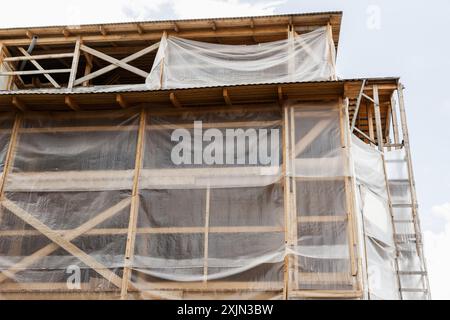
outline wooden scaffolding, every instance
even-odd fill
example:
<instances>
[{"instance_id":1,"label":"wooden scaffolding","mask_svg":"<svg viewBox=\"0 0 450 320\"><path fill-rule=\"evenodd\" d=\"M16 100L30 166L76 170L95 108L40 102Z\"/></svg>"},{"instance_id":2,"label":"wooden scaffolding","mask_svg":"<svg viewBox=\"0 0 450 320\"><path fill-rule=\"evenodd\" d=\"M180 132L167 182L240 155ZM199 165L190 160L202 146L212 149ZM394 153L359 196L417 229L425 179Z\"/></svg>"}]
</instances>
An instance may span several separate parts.
<instances>
[{"instance_id":1,"label":"wooden scaffolding","mask_svg":"<svg viewBox=\"0 0 450 320\"><path fill-rule=\"evenodd\" d=\"M65 298L109 299L146 298L215 298L239 297L262 298L363 298L365 289L364 260L355 209L355 181L351 174L322 179L295 176L291 171L297 155L317 138L329 123L319 118L302 144L296 143L298 106L292 103L334 103L339 131L338 139L345 168L349 168L351 133L380 150L405 149L409 175L408 184L411 195L410 204L390 203L394 224L411 223L414 232L397 236L398 251L403 250L401 242L415 243L415 254L423 261L422 247L402 88L397 78L358 79L247 85L149 91L142 87L159 47L159 41L164 34L221 44L251 44L278 40L327 26L336 49L339 41L341 12L325 13L222 19L187 20L114 24L0 30L0 71L6 91L0 91L1 132L5 151L0 187L1 206L0 221L15 221L11 226L0 229L0 242L17 261L0 271L0 297L9 299L28 298L52 299ZM157 117L188 118L218 113L235 114L235 122L214 120L207 125L216 128L254 128L274 126L282 130L282 172L273 187L282 190L282 219L278 223L257 225L213 225L215 189L207 187L197 191L202 202L201 223L187 226L142 226L138 220L142 210L142 191L144 181L156 181L160 184L169 176L176 175L181 182L193 176L251 176L262 168L235 167L226 169L196 169L152 168L145 164L149 153L154 152L148 142L155 133L174 128L190 128L192 122L178 120L168 125L151 122ZM50 135L102 136L106 139L121 133L129 134L132 143L123 168L47 171L44 164L28 167L23 160L29 138L38 139ZM214 237L238 234L250 236L261 234L282 238L287 250L283 261L271 264L278 276L254 281L253 277L210 279L210 247ZM153 279L135 264L136 239L179 236L199 237L202 281L163 281ZM91 214L86 221L63 230L54 229L19 204L28 201L31 205L39 200L29 195L30 190L76 192L84 189L102 192L104 183L114 183L118 185L108 205ZM306 270L295 252L304 225L326 225L343 226L349 256L343 267L328 271ZM89 271L79 287L70 290L64 280L19 281L17 276L61 250L82 262ZM301 184L318 183L324 186L340 185L344 191L343 212L318 215L301 212L299 202ZM103 263L83 245L83 239L102 237L120 242L122 261L115 267ZM424 262L420 270L398 271L400 294L429 293ZM403 287L401 276L422 276L422 288ZM411 219L395 219L395 206L411 206ZM272 115L266 120L239 118L242 113ZM101 226L114 216L123 216L120 226L108 227ZM31 252L21 251L32 239L39 239ZM28 199L24 200L19 197L23 193ZM398 104L393 96L398 92Z\"/></svg>"}]
</instances>

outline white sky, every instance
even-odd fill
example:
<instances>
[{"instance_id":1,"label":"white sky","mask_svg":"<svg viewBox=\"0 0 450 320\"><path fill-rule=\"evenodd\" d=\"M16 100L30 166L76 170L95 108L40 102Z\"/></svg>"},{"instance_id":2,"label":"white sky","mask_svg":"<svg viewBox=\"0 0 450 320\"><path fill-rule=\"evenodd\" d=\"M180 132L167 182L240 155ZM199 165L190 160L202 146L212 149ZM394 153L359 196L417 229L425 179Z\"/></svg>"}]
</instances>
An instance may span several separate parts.
<instances>
[{"instance_id":1,"label":"white sky","mask_svg":"<svg viewBox=\"0 0 450 320\"><path fill-rule=\"evenodd\" d=\"M339 10L345 11L338 58L339 76L344 78L382 76L400 76L407 89L405 95L418 193L432 293L433 299L450 299L450 130L450 98L447 94L447 80L450 69L448 34L449 30L450 0L434 0L432 7L429 1L385 0L244 0L112 0L105 1L79 0L52 1L48 0L30 1L16 0L3 3L0 15L0 27L51 25L64 25L143 20L254 15ZM380 20L372 21L374 13L379 15Z\"/></svg>"}]
</instances>

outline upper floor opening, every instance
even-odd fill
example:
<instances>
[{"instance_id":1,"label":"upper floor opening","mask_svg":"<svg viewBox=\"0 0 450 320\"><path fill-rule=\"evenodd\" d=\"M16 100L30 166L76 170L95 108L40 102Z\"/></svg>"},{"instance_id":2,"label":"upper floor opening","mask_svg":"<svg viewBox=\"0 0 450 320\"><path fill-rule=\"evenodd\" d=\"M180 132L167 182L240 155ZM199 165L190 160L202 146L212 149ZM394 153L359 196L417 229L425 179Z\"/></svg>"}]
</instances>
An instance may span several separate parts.
<instances>
[{"instance_id":1,"label":"upper floor opening","mask_svg":"<svg viewBox=\"0 0 450 320\"><path fill-rule=\"evenodd\" d=\"M64 89L69 91L90 90L99 86L144 86L153 89L258 83L284 82L289 81L333 80L335 76L334 69L335 55L338 45L342 12L326 12L321 13L298 14L256 17L141 22L95 25L0 29L0 90L35 90ZM180 73L180 69L191 70L191 74Z\"/></svg>"}]
</instances>

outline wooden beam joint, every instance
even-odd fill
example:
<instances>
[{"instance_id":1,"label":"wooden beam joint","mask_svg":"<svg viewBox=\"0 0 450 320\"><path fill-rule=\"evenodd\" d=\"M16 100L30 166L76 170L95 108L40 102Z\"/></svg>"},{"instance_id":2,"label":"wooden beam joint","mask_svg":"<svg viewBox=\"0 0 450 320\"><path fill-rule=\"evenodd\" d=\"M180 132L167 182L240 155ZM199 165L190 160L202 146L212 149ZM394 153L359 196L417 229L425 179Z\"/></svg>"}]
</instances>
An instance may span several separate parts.
<instances>
[{"instance_id":1,"label":"wooden beam joint","mask_svg":"<svg viewBox=\"0 0 450 320\"><path fill-rule=\"evenodd\" d=\"M228 91L225 87L223 90L223 97L225 101L226 104L230 106L232 105L232 103L228 93Z\"/></svg>"},{"instance_id":2,"label":"wooden beam joint","mask_svg":"<svg viewBox=\"0 0 450 320\"><path fill-rule=\"evenodd\" d=\"M116 97L116 101L120 106L121 108L125 109L130 107L129 103L128 102L123 95L119 94L117 94Z\"/></svg>"},{"instance_id":3,"label":"wooden beam joint","mask_svg":"<svg viewBox=\"0 0 450 320\"><path fill-rule=\"evenodd\" d=\"M64 100L66 105L70 108L75 111L80 111L80 108L77 102L73 97L69 96L65 96L65 100Z\"/></svg>"},{"instance_id":4,"label":"wooden beam joint","mask_svg":"<svg viewBox=\"0 0 450 320\"><path fill-rule=\"evenodd\" d=\"M104 26L99 26L99 30L100 32L103 36L107 36L107 32Z\"/></svg>"},{"instance_id":5,"label":"wooden beam joint","mask_svg":"<svg viewBox=\"0 0 450 320\"><path fill-rule=\"evenodd\" d=\"M141 25L140 24L136 24L136 26L137 30L140 35L144 34L145 32Z\"/></svg>"},{"instance_id":6,"label":"wooden beam joint","mask_svg":"<svg viewBox=\"0 0 450 320\"><path fill-rule=\"evenodd\" d=\"M34 34L29 30L26 31L26 36L30 39L32 39L34 36Z\"/></svg>"},{"instance_id":7,"label":"wooden beam joint","mask_svg":"<svg viewBox=\"0 0 450 320\"><path fill-rule=\"evenodd\" d=\"M23 101L17 97L13 97L12 100L12 105L21 111L27 111L28 109Z\"/></svg>"},{"instance_id":8,"label":"wooden beam joint","mask_svg":"<svg viewBox=\"0 0 450 320\"><path fill-rule=\"evenodd\" d=\"M282 87L280 86L277 87L278 101L279 105L282 106L283 104L283 94Z\"/></svg>"},{"instance_id":9,"label":"wooden beam joint","mask_svg":"<svg viewBox=\"0 0 450 320\"><path fill-rule=\"evenodd\" d=\"M174 92L171 92L169 97L172 104L175 108L182 108L182 105L181 104L177 98Z\"/></svg>"}]
</instances>

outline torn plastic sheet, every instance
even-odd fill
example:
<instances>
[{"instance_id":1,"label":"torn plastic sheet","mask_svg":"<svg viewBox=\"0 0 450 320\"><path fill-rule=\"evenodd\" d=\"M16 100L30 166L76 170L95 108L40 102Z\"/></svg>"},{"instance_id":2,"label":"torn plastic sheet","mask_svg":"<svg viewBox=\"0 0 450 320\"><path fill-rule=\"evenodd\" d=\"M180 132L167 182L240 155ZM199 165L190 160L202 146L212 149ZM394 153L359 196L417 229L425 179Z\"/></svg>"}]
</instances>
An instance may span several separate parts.
<instances>
[{"instance_id":1,"label":"torn plastic sheet","mask_svg":"<svg viewBox=\"0 0 450 320\"><path fill-rule=\"evenodd\" d=\"M392 218L389 209L385 171L384 168L382 154L376 150L371 146L364 143L354 135L352 135L352 157L355 169L355 176L357 185L359 210L362 220L364 238L367 264L368 291L370 299L399 299L398 281L395 264L396 255L393 235Z\"/></svg>"}]
</instances>

